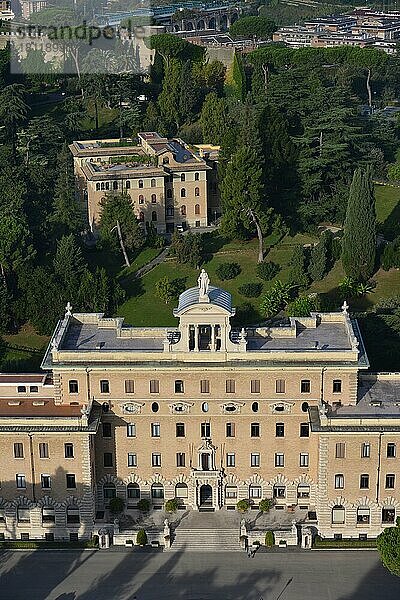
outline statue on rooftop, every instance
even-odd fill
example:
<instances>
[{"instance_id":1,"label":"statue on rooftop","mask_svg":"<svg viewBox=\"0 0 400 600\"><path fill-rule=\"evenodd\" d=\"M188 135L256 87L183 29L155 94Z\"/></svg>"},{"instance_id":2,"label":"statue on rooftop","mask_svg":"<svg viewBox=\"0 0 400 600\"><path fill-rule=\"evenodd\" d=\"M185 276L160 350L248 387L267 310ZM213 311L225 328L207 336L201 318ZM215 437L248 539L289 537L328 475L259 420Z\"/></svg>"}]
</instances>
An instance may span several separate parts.
<instances>
[{"instance_id":1,"label":"statue on rooftop","mask_svg":"<svg viewBox=\"0 0 400 600\"><path fill-rule=\"evenodd\" d=\"M209 276L208 275L204 269L202 269L200 274L198 278L199 296L199 297L203 297L207 296L210 282Z\"/></svg>"}]
</instances>

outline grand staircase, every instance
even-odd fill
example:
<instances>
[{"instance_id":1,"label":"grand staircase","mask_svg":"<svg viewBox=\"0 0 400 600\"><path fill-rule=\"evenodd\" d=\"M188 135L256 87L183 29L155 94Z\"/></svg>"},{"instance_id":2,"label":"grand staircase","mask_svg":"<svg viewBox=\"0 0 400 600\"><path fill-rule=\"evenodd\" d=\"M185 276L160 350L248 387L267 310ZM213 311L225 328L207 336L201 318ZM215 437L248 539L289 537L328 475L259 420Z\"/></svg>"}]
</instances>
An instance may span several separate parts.
<instances>
[{"instance_id":1,"label":"grand staircase","mask_svg":"<svg viewBox=\"0 0 400 600\"><path fill-rule=\"evenodd\" d=\"M182 528L180 525L175 531L174 537L170 551L174 551L219 552L233 552L240 551L239 533L239 529L199 528Z\"/></svg>"}]
</instances>

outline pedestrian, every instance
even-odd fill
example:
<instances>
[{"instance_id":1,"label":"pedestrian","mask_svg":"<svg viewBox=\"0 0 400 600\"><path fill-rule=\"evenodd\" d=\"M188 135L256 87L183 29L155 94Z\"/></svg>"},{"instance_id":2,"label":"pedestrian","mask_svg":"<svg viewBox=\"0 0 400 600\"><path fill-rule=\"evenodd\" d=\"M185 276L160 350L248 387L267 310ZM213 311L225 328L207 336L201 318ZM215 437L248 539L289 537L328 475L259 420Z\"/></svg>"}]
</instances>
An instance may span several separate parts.
<instances>
[{"instance_id":1,"label":"pedestrian","mask_svg":"<svg viewBox=\"0 0 400 600\"><path fill-rule=\"evenodd\" d=\"M251 558L251 549L249 545L247 548L247 554L248 558Z\"/></svg>"}]
</instances>

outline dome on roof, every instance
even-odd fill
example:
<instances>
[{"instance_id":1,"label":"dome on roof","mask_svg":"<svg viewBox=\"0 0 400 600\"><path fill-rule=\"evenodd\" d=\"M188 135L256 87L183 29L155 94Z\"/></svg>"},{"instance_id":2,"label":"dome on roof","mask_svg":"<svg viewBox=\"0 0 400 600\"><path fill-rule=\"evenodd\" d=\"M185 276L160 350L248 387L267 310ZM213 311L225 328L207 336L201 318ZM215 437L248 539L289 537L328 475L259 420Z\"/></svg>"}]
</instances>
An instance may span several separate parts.
<instances>
[{"instance_id":1,"label":"dome on roof","mask_svg":"<svg viewBox=\"0 0 400 600\"><path fill-rule=\"evenodd\" d=\"M178 314L191 306L199 304L208 304L215 305L231 313L232 311L232 297L230 293L220 288L213 286L209 286L208 293L209 303L202 300L200 300L199 291L200 291L198 287L194 287L187 290L180 294L178 308L174 310L174 314Z\"/></svg>"}]
</instances>

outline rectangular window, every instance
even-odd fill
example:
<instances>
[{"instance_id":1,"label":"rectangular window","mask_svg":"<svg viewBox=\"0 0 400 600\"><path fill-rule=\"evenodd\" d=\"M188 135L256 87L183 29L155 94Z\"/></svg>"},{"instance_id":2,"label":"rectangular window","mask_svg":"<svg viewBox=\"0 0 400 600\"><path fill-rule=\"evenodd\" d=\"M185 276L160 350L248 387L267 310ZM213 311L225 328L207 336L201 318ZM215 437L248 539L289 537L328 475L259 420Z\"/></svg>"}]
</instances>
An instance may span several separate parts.
<instances>
[{"instance_id":1,"label":"rectangular window","mask_svg":"<svg viewBox=\"0 0 400 600\"><path fill-rule=\"evenodd\" d=\"M175 380L175 384L174 389L175 389L175 393L184 393L184 384L183 380Z\"/></svg>"},{"instance_id":2,"label":"rectangular window","mask_svg":"<svg viewBox=\"0 0 400 600\"><path fill-rule=\"evenodd\" d=\"M336 443L335 457L338 458L345 458L345 443Z\"/></svg>"},{"instance_id":3,"label":"rectangular window","mask_svg":"<svg viewBox=\"0 0 400 600\"><path fill-rule=\"evenodd\" d=\"M206 422L202 422L204 423L201 423L201 437L204 438L210 438L211 436L211 432L210 423Z\"/></svg>"},{"instance_id":4,"label":"rectangular window","mask_svg":"<svg viewBox=\"0 0 400 600\"><path fill-rule=\"evenodd\" d=\"M161 467L161 454L159 453L152 453L152 467Z\"/></svg>"},{"instance_id":5,"label":"rectangular window","mask_svg":"<svg viewBox=\"0 0 400 600\"><path fill-rule=\"evenodd\" d=\"M284 467L284 454L282 453L275 453L275 467Z\"/></svg>"},{"instance_id":6,"label":"rectangular window","mask_svg":"<svg viewBox=\"0 0 400 600\"><path fill-rule=\"evenodd\" d=\"M285 380L281 379L277 379L275 383L276 391L276 393L285 393L286 385L286 384Z\"/></svg>"},{"instance_id":7,"label":"rectangular window","mask_svg":"<svg viewBox=\"0 0 400 600\"><path fill-rule=\"evenodd\" d=\"M333 393L341 393L342 389L342 381L340 380L333 380L333 387L332 389Z\"/></svg>"},{"instance_id":8,"label":"rectangular window","mask_svg":"<svg viewBox=\"0 0 400 600\"><path fill-rule=\"evenodd\" d=\"M233 453L227 453L226 457L226 461L227 467L235 467L235 454Z\"/></svg>"},{"instance_id":9,"label":"rectangular window","mask_svg":"<svg viewBox=\"0 0 400 600\"><path fill-rule=\"evenodd\" d=\"M185 453L180 452L176 454L176 463L177 467L185 467Z\"/></svg>"},{"instance_id":10,"label":"rectangular window","mask_svg":"<svg viewBox=\"0 0 400 600\"><path fill-rule=\"evenodd\" d=\"M48 443L39 443L39 457L42 458L49 458L49 456Z\"/></svg>"},{"instance_id":11,"label":"rectangular window","mask_svg":"<svg viewBox=\"0 0 400 600\"><path fill-rule=\"evenodd\" d=\"M335 489L344 489L344 475L342 474L339 474L335 475Z\"/></svg>"},{"instance_id":12,"label":"rectangular window","mask_svg":"<svg viewBox=\"0 0 400 600\"><path fill-rule=\"evenodd\" d=\"M395 487L395 475L393 474L387 474L385 480L385 488L388 489L394 489Z\"/></svg>"},{"instance_id":13,"label":"rectangular window","mask_svg":"<svg viewBox=\"0 0 400 600\"><path fill-rule=\"evenodd\" d=\"M273 488L273 497L278 499L285 498L286 496L286 487L281 485L275 485Z\"/></svg>"},{"instance_id":14,"label":"rectangular window","mask_svg":"<svg viewBox=\"0 0 400 600\"><path fill-rule=\"evenodd\" d=\"M249 498L254 499L261 499L262 495L262 490L260 486L255 485L251 485L249 488Z\"/></svg>"},{"instance_id":15,"label":"rectangular window","mask_svg":"<svg viewBox=\"0 0 400 600\"><path fill-rule=\"evenodd\" d=\"M210 389L209 380L201 380L200 383L200 392L203 393L207 393L207 395L210 391Z\"/></svg>"},{"instance_id":16,"label":"rectangular window","mask_svg":"<svg viewBox=\"0 0 400 600\"><path fill-rule=\"evenodd\" d=\"M361 446L361 457L364 458L369 458L370 456L370 443L363 443Z\"/></svg>"},{"instance_id":17,"label":"rectangular window","mask_svg":"<svg viewBox=\"0 0 400 600\"><path fill-rule=\"evenodd\" d=\"M260 380L251 380L251 393L260 393Z\"/></svg>"},{"instance_id":18,"label":"rectangular window","mask_svg":"<svg viewBox=\"0 0 400 600\"><path fill-rule=\"evenodd\" d=\"M226 380L226 393L235 393L235 380L229 379L230 380Z\"/></svg>"},{"instance_id":19,"label":"rectangular window","mask_svg":"<svg viewBox=\"0 0 400 600\"><path fill-rule=\"evenodd\" d=\"M228 484L225 488L225 498L228 499L236 499L237 497L237 487L235 486L228 486Z\"/></svg>"},{"instance_id":20,"label":"rectangular window","mask_svg":"<svg viewBox=\"0 0 400 600\"><path fill-rule=\"evenodd\" d=\"M370 508L366 507L358 507L357 512L357 523L360 524L369 524L370 522Z\"/></svg>"},{"instance_id":21,"label":"rectangular window","mask_svg":"<svg viewBox=\"0 0 400 600\"><path fill-rule=\"evenodd\" d=\"M183 423L176 423L176 437L185 437L185 424Z\"/></svg>"},{"instance_id":22,"label":"rectangular window","mask_svg":"<svg viewBox=\"0 0 400 600\"><path fill-rule=\"evenodd\" d=\"M258 453L251 453L251 467L259 467L260 465L260 454Z\"/></svg>"},{"instance_id":23,"label":"rectangular window","mask_svg":"<svg viewBox=\"0 0 400 600\"><path fill-rule=\"evenodd\" d=\"M50 489L51 487L51 479L50 475L44 474L42 474L41 477L41 485L42 489Z\"/></svg>"},{"instance_id":24,"label":"rectangular window","mask_svg":"<svg viewBox=\"0 0 400 600\"><path fill-rule=\"evenodd\" d=\"M106 394L110 393L110 388L109 381L107 380L100 380L100 392L102 393L106 393Z\"/></svg>"},{"instance_id":25,"label":"rectangular window","mask_svg":"<svg viewBox=\"0 0 400 600\"><path fill-rule=\"evenodd\" d=\"M387 458L392 458L396 457L396 444L394 443L388 443L387 446Z\"/></svg>"},{"instance_id":26,"label":"rectangular window","mask_svg":"<svg viewBox=\"0 0 400 600\"><path fill-rule=\"evenodd\" d=\"M285 433L284 432L284 423L276 423L276 437L284 437Z\"/></svg>"},{"instance_id":27,"label":"rectangular window","mask_svg":"<svg viewBox=\"0 0 400 600\"><path fill-rule=\"evenodd\" d=\"M127 457L127 466L130 467L137 467L137 457L136 453L128 453Z\"/></svg>"},{"instance_id":28,"label":"rectangular window","mask_svg":"<svg viewBox=\"0 0 400 600\"><path fill-rule=\"evenodd\" d=\"M50 532L45 532L45 541L52 542L54 541L54 533Z\"/></svg>"},{"instance_id":29,"label":"rectangular window","mask_svg":"<svg viewBox=\"0 0 400 600\"><path fill-rule=\"evenodd\" d=\"M134 380L125 380L125 393L130 394L134 393L135 389L134 382Z\"/></svg>"},{"instance_id":30,"label":"rectangular window","mask_svg":"<svg viewBox=\"0 0 400 600\"><path fill-rule=\"evenodd\" d=\"M390 507L388 508L383 508L382 511L382 523L394 523L395 521L395 508Z\"/></svg>"},{"instance_id":31,"label":"rectangular window","mask_svg":"<svg viewBox=\"0 0 400 600\"><path fill-rule=\"evenodd\" d=\"M66 486L68 489L72 489L76 488L76 481L75 474L66 474Z\"/></svg>"},{"instance_id":32,"label":"rectangular window","mask_svg":"<svg viewBox=\"0 0 400 600\"><path fill-rule=\"evenodd\" d=\"M79 392L79 388L78 381L76 380L69 380L69 393L72 394L76 394Z\"/></svg>"},{"instance_id":33,"label":"rectangular window","mask_svg":"<svg viewBox=\"0 0 400 600\"><path fill-rule=\"evenodd\" d=\"M361 474L360 477L360 489L369 489L369 475L367 474Z\"/></svg>"},{"instance_id":34,"label":"rectangular window","mask_svg":"<svg viewBox=\"0 0 400 600\"><path fill-rule=\"evenodd\" d=\"M311 388L311 384L310 380L301 380L301 393L310 393Z\"/></svg>"},{"instance_id":35,"label":"rectangular window","mask_svg":"<svg viewBox=\"0 0 400 600\"><path fill-rule=\"evenodd\" d=\"M24 458L24 451L23 444L21 443L14 443L14 458Z\"/></svg>"},{"instance_id":36,"label":"rectangular window","mask_svg":"<svg viewBox=\"0 0 400 600\"><path fill-rule=\"evenodd\" d=\"M151 437L160 437L160 423L152 423L151 426Z\"/></svg>"},{"instance_id":37,"label":"rectangular window","mask_svg":"<svg viewBox=\"0 0 400 600\"><path fill-rule=\"evenodd\" d=\"M25 474L17 474L16 477L16 487L19 489L25 489L26 487L26 483Z\"/></svg>"},{"instance_id":38,"label":"rectangular window","mask_svg":"<svg viewBox=\"0 0 400 600\"><path fill-rule=\"evenodd\" d=\"M32 387L31 385L29 389L30 393L38 393L38 386L34 385Z\"/></svg>"},{"instance_id":39,"label":"rectangular window","mask_svg":"<svg viewBox=\"0 0 400 600\"><path fill-rule=\"evenodd\" d=\"M300 467L308 467L309 465L309 454L307 453L300 453Z\"/></svg>"},{"instance_id":40,"label":"rectangular window","mask_svg":"<svg viewBox=\"0 0 400 600\"><path fill-rule=\"evenodd\" d=\"M65 458L74 458L74 447L72 443L65 443L64 448Z\"/></svg>"},{"instance_id":41,"label":"rectangular window","mask_svg":"<svg viewBox=\"0 0 400 600\"><path fill-rule=\"evenodd\" d=\"M233 423L226 423L226 437L235 437L235 424Z\"/></svg>"},{"instance_id":42,"label":"rectangular window","mask_svg":"<svg viewBox=\"0 0 400 600\"><path fill-rule=\"evenodd\" d=\"M309 424L307 423L301 423L300 426L300 437L309 437Z\"/></svg>"},{"instance_id":43,"label":"rectangular window","mask_svg":"<svg viewBox=\"0 0 400 600\"><path fill-rule=\"evenodd\" d=\"M21 541L29 541L29 533L21 533L20 536Z\"/></svg>"},{"instance_id":44,"label":"rectangular window","mask_svg":"<svg viewBox=\"0 0 400 600\"><path fill-rule=\"evenodd\" d=\"M27 389L26 391L26 386L18 386L17 388L17 392L20 393L26 393Z\"/></svg>"},{"instance_id":45,"label":"rectangular window","mask_svg":"<svg viewBox=\"0 0 400 600\"><path fill-rule=\"evenodd\" d=\"M107 422L103 422L105 423L102 423L102 437L105 438L111 438L112 436L112 432L111 423Z\"/></svg>"},{"instance_id":46,"label":"rectangular window","mask_svg":"<svg viewBox=\"0 0 400 600\"><path fill-rule=\"evenodd\" d=\"M149 389L150 389L150 393L159 393L159 380L150 380Z\"/></svg>"},{"instance_id":47,"label":"rectangular window","mask_svg":"<svg viewBox=\"0 0 400 600\"><path fill-rule=\"evenodd\" d=\"M135 423L128 423L127 426L127 437L136 437L136 427Z\"/></svg>"},{"instance_id":48,"label":"rectangular window","mask_svg":"<svg viewBox=\"0 0 400 600\"><path fill-rule=\"evenodd\" d=\"M251 437L260 437L260 427L259 423L251 423Z\"/></svg>"},{"instance_id":49,"label":"rectangular window","mask_svg":"<svg viewBox=\"0 0 400 600\"><path fill-rule=\"evenodd\" d=\"M109 452L107 452L103 454L103 466L106 467L112 467L113 465L113 454Z\"/></svg>"},{"instance_id":50,"label":"rectangular window","mask_svg":"<svg viewBox=\"0 0 400 600\"><path fill-rule=\"evenodd\" d=\"M17 519L19 523L30 523L30 509L28 508L18 507L17 512Z\"/></svg>"}]
</instances>

